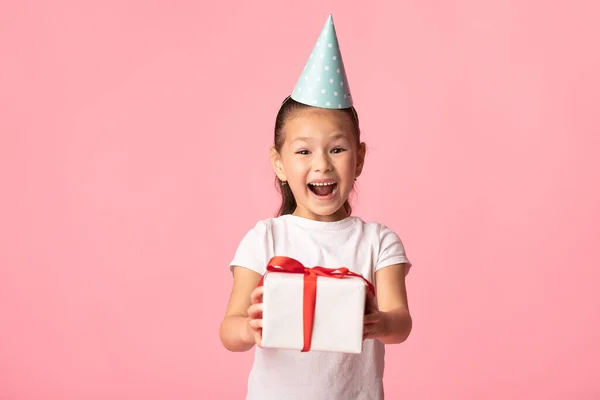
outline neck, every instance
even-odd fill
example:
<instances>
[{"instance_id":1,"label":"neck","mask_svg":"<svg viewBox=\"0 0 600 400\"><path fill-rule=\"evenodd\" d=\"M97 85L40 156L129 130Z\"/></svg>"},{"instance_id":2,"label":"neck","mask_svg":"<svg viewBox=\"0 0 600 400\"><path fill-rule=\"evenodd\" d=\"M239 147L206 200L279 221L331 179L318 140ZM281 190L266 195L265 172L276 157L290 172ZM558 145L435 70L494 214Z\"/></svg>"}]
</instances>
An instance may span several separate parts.
<instances>
[{"instance_id":1,"label":"neck","mask_svg":"<svg viewBox=\"0 0 600 400\"><path fill-rule=\"evenodd\" d=\"M303 209L297 207L292 214L292 215L300 217L317 221L328 222L333 222L341 220L345 218L350 217L344 206L339 209L339 210L332 214L328 215L319 215Z\"/></svg>"}]
</instances>

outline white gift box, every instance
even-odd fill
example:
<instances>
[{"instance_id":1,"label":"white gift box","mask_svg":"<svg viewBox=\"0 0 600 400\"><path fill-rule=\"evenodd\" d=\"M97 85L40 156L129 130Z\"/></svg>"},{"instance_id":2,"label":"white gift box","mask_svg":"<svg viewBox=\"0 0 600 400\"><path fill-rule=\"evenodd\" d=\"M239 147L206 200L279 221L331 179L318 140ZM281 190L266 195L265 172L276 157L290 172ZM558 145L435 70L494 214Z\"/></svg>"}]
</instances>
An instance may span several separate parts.
<instances>
[{"instance_id":1,"label":"white gift box","mask_svg":"<svg viewBox=\"0 0 600 400\"><path fill-rule=\"evenodd\" d=\"M316 302L310 351L326 351L350 353L361 353L363 342L363 329L366 294L367 287L363 279L356 277L346 277L339 279L320 276L317 279ZM278 348L302 350L304 342L303 306L304 274L271 272L264 279L262 346L268 348Z\"/></svg>"}]
</instances>

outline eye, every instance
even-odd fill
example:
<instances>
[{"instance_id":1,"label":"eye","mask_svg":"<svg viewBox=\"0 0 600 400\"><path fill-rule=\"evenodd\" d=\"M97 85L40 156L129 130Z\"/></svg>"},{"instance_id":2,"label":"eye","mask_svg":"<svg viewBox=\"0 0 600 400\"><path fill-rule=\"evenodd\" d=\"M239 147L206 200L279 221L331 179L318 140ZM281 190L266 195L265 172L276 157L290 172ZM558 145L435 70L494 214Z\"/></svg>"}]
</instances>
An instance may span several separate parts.
<instances>
[{"instance_id":1,"label":"eye","mask_svg":"<svg viewBox=\"0 0 600 400\"><path fill-rule=\"evenodd\" d=\"M343 148L338 147L331 150L331 152L335 154L337 154L345 151L347 151Z\"/></svg>"},{"instance_id":2,"label":"eye","mask_svg":"<svg viewBox=\"0 0 600 400\"><path fill-rule=\"evenodd\" d=\"M295 153L296 154L305 155L309 154L308 150L300 150Z\"/></svg>"}]
</instances>

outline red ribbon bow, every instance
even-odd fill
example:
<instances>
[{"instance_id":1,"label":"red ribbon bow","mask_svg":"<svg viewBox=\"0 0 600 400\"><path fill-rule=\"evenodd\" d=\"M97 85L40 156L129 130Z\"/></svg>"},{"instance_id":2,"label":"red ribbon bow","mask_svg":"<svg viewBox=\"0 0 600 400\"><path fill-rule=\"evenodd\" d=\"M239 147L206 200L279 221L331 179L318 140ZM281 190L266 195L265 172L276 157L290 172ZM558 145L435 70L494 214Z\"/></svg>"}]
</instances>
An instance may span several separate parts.
<instances>
[{"instance_id":1,"label":"red ribbon bow","mask_svg":"<svg viewBox=\"0 0 600 400\"><path fill-rule=\"evenodd\" d=\"M302 352L310 351L316 301L317 277L320 276L340 279L349 276L358 277L364 280L367 285L369 290L375 295L375 290L373 285L361 275L353 272L344 267L335 269L320 267L307 268L298 261L292 258L280 256L275 256L269 262L267 266L267 271L260 280L258 286L262 286L265 278L269 272L295 273L304 275L303 298L303 326L304 342Z\"/></svg>"}]
</instances>

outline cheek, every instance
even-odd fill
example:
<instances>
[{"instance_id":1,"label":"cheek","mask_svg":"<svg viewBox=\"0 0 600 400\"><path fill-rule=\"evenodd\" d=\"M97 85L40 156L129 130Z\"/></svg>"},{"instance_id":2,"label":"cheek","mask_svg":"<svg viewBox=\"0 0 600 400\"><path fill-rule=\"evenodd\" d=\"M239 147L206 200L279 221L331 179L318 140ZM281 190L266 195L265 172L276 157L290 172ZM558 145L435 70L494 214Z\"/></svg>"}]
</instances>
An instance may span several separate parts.
<instances>
[{"instance_id":1,"label":"cheek","mask_svg":"<svg viewBox=\"0 0 600 400\"><path fill-rule=\"evenodd\" d=\"M287 175L297 175L301 174L305 172L307 168L307 163L303 161L303 160L299 158L294 158L296 159L289 159L284 162L284 167Z\"/></svg>"},{"instance_id":2,"label":"cheek","mask_svg":"<svg viewBox=\"0 0 600 400\"><path fill-rule=\"evenodd\" d=\"M344 157L339 159L337 164L336 167L341 173L345 174L349 174L353 172L354 172L356 165L356 158L353 154L348 154L348 155Z\"/></svg>"}]
</instances>

